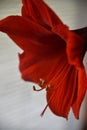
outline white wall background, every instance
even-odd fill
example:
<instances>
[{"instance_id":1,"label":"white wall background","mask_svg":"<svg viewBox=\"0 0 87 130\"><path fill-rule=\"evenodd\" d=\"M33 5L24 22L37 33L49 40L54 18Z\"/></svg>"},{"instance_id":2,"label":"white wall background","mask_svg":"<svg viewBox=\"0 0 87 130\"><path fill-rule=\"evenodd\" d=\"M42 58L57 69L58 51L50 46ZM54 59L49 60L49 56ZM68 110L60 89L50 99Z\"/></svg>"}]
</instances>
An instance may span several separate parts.
<instances>
[{"instance_id":1,"label":"white wall background","mask_svg":"<svg viewBox=\"0 0 87 130\"><path fill-rule=\"evenodd\" d=\"M46 104L45 97L45 93L44 91L39 93L35 92L33 92L32 87L32 83L26 82L25 82L21 79L19 70L18 69L18 62L19 64L17 53L21 51L7 36L8 35L2 34L0 31L0 130L51 130L81 130L81 127L83 118L84 102L82 105L80 115L80 119L77 121L74 117L70 111L69 119L67 122L64 118L58 117L57 117L51 113L49 109L48 108L42 119L40 116L40 114ZM87 26L87 1L85 0L45 0L55 11L63 21L65 23L71 28L69 29L74 29L83 27ZM5 16L12 15L20 14L21 6L21 0L0 0L0 19L4 18ZM86 56L84 62L86 67L87 67Z\"/></svg>"}]
</instances>

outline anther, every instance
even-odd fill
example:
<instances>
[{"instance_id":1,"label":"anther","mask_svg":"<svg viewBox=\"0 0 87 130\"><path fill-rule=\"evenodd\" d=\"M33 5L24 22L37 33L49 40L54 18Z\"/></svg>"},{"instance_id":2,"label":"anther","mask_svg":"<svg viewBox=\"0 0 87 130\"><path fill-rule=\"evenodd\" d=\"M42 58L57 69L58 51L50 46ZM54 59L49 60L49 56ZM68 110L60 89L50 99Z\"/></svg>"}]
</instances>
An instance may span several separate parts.
<instances>
[{"instance_id":1,"label":"anther","mask_svg":"<svg viewBox=\"0 0 87 130\"><path fill-rule=\"evenodd\" d=\"M48 90L51 86L49 83L46 87L46 91L48 91Z\"/></svg>"},{"instance_id":2,"label":"anther","mask_svg":"<svg viewBox=\"0 0 87 130\"><path fill-rule=\"evenodd\" d=\"M36 91L40 91L44 89L45 88L36 89L35 85L34 87L33 85L33 90Z\"/></svg>"},{"instance_id":3,"label":"anther","mask_svg":"<svg viewBox=\"0 0 87 130\"><path fill-rule=\"evenodd\" d=\"M33 88L34 92L36 89L34 85Z\"/></svg>"},{"instance_id":4,"label":"anther","mask_svg":"<svg viewBox=\"0 0 87 130\"><path fill-rule=\"evenodd\" d=\"M38 85L43 86L45 84L45 80L40 78L40 82L42 82Z\"/></svg>"}]
</instances>

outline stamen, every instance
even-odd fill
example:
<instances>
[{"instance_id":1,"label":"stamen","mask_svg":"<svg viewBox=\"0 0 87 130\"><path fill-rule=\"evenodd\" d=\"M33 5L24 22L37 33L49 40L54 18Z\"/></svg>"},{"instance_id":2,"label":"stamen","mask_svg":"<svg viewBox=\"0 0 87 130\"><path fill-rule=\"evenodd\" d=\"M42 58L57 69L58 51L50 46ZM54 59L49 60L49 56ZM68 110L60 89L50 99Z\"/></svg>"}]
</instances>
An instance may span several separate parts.
<instances>
[{"instance_id":1,"label":"stamen","mask_svg":"<svg viewBox=\"0 0 87 130\"><path fill-rule=\"evenodd\" d=\"M45 80L41 78L40 79L39 78L40 82L38 85L42 88L38 89L37 90L35 86L33 86L33 90L36 91L40 91L46 88L46 91L48 91L48 89L52 86L50 84L46 85L43 84L45 84ZM53 96L51 96L51 97L44 109L40 115L41 115L41 118L43 116L49 104L49 103L51 100Z\"/></svg>"},{"instance_id":2,"label":"stamen","mask_svg":"<svg viewBox=\"0 0 87 130\"><path fill-rule=\"evenodd\" d=\"M37 90L35 86L33 86L33 90L36 91L40 91L44 89L45 89L44 83L45 85L45 80L41 78L40 79L39 78L40 82L38 85L42 88L38 89Z\"/></svg>"}]
</instances>

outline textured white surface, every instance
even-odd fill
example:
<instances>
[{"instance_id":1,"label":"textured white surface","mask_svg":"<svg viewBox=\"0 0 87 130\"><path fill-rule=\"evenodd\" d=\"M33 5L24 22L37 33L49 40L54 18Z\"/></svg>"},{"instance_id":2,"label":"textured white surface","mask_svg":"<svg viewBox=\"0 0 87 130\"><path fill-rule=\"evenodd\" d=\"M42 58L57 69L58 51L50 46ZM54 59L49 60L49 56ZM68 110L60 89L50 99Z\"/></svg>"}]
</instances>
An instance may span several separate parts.
<instances>
[{"instance_id":1,"label":"textured white surface","mask_svg":"<svg viewBox=\"0 0 87 130\"><path fill-rule=\"evenodd\" d=\"M21 79L19 70L18 69L18 62L19 64L17 53L22 51L12 42L12 40L8 38L4 33L3 35L0 31L0 130L51 130L80 130L82 122L83 113L84 105L82 105L81 110L80 116L80 120L76 121L74 117L70 111L69 119L67 122L64 118L57 117L51 113L49 109L48 108L43 118L40 117L40 113L43 109L46 104L45 97L45 93L44 91L39 93L35 92L33 92L32 87L32 83L26 82L25 82ZM80 0L45 0L55 11L60 17L63 21L64 23L69 25L71 29L74 29L82 27L87 26L87 13L84 12L87 12L87 1L83 0L79 1ZM4 16L20 14L21 6L21 0L0 0L0 19L6 17ZM87 64L85 59L85 66Z\"/></svg>"}]
</instances>

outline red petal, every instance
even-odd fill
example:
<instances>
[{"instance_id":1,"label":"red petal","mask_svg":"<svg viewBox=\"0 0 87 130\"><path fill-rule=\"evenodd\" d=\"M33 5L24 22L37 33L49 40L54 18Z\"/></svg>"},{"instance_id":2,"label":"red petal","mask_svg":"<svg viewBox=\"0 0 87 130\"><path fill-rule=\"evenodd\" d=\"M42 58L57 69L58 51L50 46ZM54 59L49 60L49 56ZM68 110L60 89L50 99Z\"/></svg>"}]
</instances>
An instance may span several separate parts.
<instances>
[{"instance_id":1,"label":"red petal","mask_svg":"<svg viewBox=\"0 0 87 130\"><path fill-rule=\"evenodd\" d=\"M86 73L84 69L85 68L82 68L78 70L78 84L77 91L75 93L75 97L74 95L75 98L73 102L73 105L72 106L74 114L77 119L79 118L79 113L82 102L86 93L87 87L87 82Z\"/></svg>"},{"instance_id":2,"label":"red petal","mask_svg":"<svg viewBox=\"0 0 87 130\"><path fill-rule=\"evenodd\" d=\"M22 16L33 20L33 21L38 23L39 24L40 24L49 29L51 29L50 25L49 24L49 20L47 7L46 6L42 0L36 0L38 1L32 0L25 0L27 1L23 0L22 1L23 5L22 10Z\"/></svg>"},{"instance_id":3,"label":"red petal","mask_svg":"<svg viewBox=\"0 0 87 130\"><path fill-rule=\"evenodd\" d=\"M62 22L58 17L46 3L42 0L36 0L38 1L34 0L25 0L27 1L23 0L22 1L23 5L22 9L22 13L23 17L31 18L31 19L40 24L49 29L51 29L51 27L55 26L53 25L64 24Z\"/></svg>"},{"instance_id":4,"label":"red petal","mask_svg":"<svg viewBox=\"0 0 87 130\"><path fill-rule=\"evenodd\" d=\"M78 85L77 89L75 93L75 96L73 102L73 107L72 105L74 113L77 119L78 117L79 119L79 111L81 104L86 92L87 86L87 82L86 75L83 63L83 57L85 53L86 50L84 49L85 45L85 41L78 35L77 35L74 33L70 32L68 36L67 47L67 54L69 63L75 66L78 71L78 81L77 79L78 84L76 85Z\"/></svg>"},{"instance_id":5,"label":"red petal","mask_svg":"<svg viewBox=\"0 0 87 130\"><path fill-rule=\"evenodd\" d=\"M75 67L80 68L78 67L83 67L83 56L85 52L83 51L84 49L83 50L84 46L84 40L78 35L72 32L69 32L68 35L67 45L66 50L67 50L68 60L70 64L75 65Z\"/></svg>"},{"instance_id":6,"label":"red petal","mask_svg":"<svg viewBox=\"0 0 87 130\"><path fill-rule=\"evenodd\" d=\"M0 31L4 32L8 34L12 40L14 40L17 45L25 51L28 51L26 52L42 55L50 55L52 52L52 54L58 51L58 47L61 46L57 44L62 41L60 37L59 37L53 33L49 31L43 27L35 23L28 19L24 18L20 16L11 16L9 17L8 17L0 21Z\"/></svg>"},{"instance_id":7,"label":"red petal","mask_svg":"<svg viewBox=\"0 0 87 130\"><path fill-rule=\"evenodd\" d=\"M68 114L70 110L70 109L73 99L76 88L77 82L77 72L73 66L71 68L67 63L63 68L63 70L61 66L61 73L58 73L58 72L60 68L59 67L56 75L56 77L55 75L53 79L52 79L54 84L55 85L51 87L47 92L47 97L48 105L53 113L59 116L64 116L62 117L68 118Z\"/></svg>"}]
</instances>

